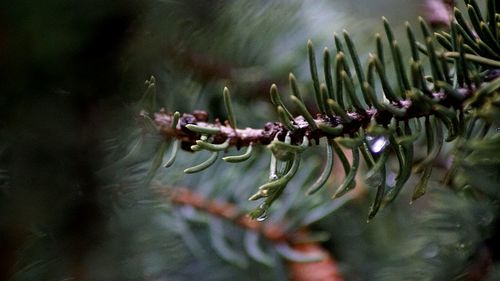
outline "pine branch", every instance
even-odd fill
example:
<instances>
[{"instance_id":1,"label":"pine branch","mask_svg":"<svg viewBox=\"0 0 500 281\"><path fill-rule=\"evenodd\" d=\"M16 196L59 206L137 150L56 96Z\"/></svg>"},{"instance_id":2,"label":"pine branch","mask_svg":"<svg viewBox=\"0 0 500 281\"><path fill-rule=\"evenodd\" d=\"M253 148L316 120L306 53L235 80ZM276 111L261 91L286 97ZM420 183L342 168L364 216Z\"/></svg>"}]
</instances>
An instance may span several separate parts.
<instances>
[{"instance_id":1,"label":"pine branch","mask_svg":"<svg viewBox=\"0 0 500 281\"><path fill-rule=\"evenodd\" d=\"M219 153L234 145L238 149L245 146L249 147L243 155L223 157L226 162L239 162L249 159L254 145L267 145L273 155L270 165L269 182L261 186L249 200L265 199L251 214L255 219L265 214L273 202L278 199L299 168L302 153L314 142L319 145L321 138L327 139L327 152L335 151L341 160L347 175L332 197L339 197L353 189L362 156L369 169L366 179L367 184L378 190L367 219L372 219L380 208L394 200L410 177L413 166L413 145L421 134L425 134L428 155L416 168L422 175L413 192L412 201L425 194L433 163L440 152L444 141L450 142L458 138L461 144L470 138L478 119L485 123L486 132L492 125L500 122L500 62L498 53L500 49L499 30L500 18L490 11L484 20L476 3L472 0L467 2L471 24L466 23L459 10L455 8L455 18L451 25L451 33L432 33L426 22L420 17L420 27L426 43L417 42L412 29L407 22L407 34L411 49L411 62L406 63L387 19L383 18L384 27L394 65L394 71L397 88L390 84L380 35L376 37L377 54L370 54L368 63L364 69L348 32L344 31L345 47L340 38L335 34L336 55L332 65L329 51L326 47L323 53L325 83L320 83L316 63L316 57L311 40L307 45L314 96L319 113L315 113L306 107L293 73L289 78L291 92L290 99L300 114L295 116L282 99L275 85L271 86L270 97L279 117L279 122L268 122L262 129L248 128L239 130L236 126L236 116L233 112L228 88L224 88L224 100L229 120L222 123L217 119L210 124L207 112L197 111L191 114L167 113L163 110L151 116L146 112L142 115L166 140L175 139L174 148L180 147L189 151L207 150L212 154L206 161L185 170L186 174L198 172L208 168L217 160ZM386 186L386 165L390 149L397 156L399 171L394 185ZM164 152L162 148L157 156L151 169L151 176L160 167ZM354 152L350 164L338 144ZM420 52L427 57L430 73L426 74ZM487 6L489 10L496 11L495 1L489 0ZM308 194L318 190L326 181L318 179L319 184ZM324 172L331 171L334 162L329 160ZM170 159L174 159L177 149L173 149ZM442 50L434 46L435 40L441 45ZM350 55L352 63L347 62L346 53ZM444 137L442 126L449 132ZM420 118L425 119L422 126ZM174 162L168 161L166 167ZM321 179L329 177L322 174Z\"/></svg>"},{"instance_id":2,"label":"pine branch","mask_svg":"<svg viewBox=\"0 0 500 281\"><path fill-rule=\"evenodd\" d=\"M159 186L154 187L155 191L171 202L180 205L188 205L209 214L222 218L245 229L255 231L259 233L268 240L274 243L277 243L293 241L293 235L288 234L281 231L282 227L276 224L266 223L263 224L257 221L250 219L247 214L241 213L237 207L232 204L223 202L218 202L207 199L185 187L170 187Z\"/></svg>"},{"instance_id":3,"label":"pine branch","mask_svg":"<svg viewBox=\"0 0 500 281\"><path fill-rule=\"evenodd\" d=\"M313 119L314 127L310 125L302 115L297 116L291 122L294 130L291 130L281 122L267 122L263 128L256 128L234 129L230 126L228 121L222 123L217 119L212 123L208 122L208 113L201 111L182 114L177 125L173 128L173 113L166 113L164 109L155 114L154 121L161 135L168 139L175 139L181 141L181 146L188 151L195 151L199 148L191 146L200 144L200 137L205 134L210 136L211 144L222 144L227 142L229 146L234 146L238 149L251 145L268 145L276 138L283 141L286 135L290 136L292 145L299 145L305 137L318 143L320 138L333 138L346 135L352 135L369 127L373 119L379 125L387 128L393 118L397 121L405 122L414 119L432 116L439 114L443 107L457 109L464 108L464 104L473 96L475 89L467 88L456 88L457 96L447 95L440 92L432 93L432 98L417 94L413 95L409 98L388 104L386 107L393 106L390 110L383 107L379 109L373 107L356 111L347 111L345 120L341 116L320 114ZM220 150L227 150L227 146ZM393 114L397 111L399 115Z\"/></svg>"},{"instance_id":4,"label":"pine branch","mask_svg":"<svg viewBox=\"0 0 500 281\"><path fill-rule=\"evenodd\" d=\"M328 251L322 248L320 244L309 237L309 232L305 229L301 229L290 233L282 231L281 223L258 222L252 219L247 215L241 213L235 205L224 202L217 202L203 197L191 191L187 188L156 186L154 188L156 192L174 204L190 206L210 215L221 218L239 226L244 229L254 231L260 234L278 247L283 247L284 244L291 245L293 250L298 252L306 256L321 256L322 258L318 261L303 262L289 261L291 276L291 280L298 281L312 280L333 281L342 281L336 262Z\"/></svg>"}]
</instances>

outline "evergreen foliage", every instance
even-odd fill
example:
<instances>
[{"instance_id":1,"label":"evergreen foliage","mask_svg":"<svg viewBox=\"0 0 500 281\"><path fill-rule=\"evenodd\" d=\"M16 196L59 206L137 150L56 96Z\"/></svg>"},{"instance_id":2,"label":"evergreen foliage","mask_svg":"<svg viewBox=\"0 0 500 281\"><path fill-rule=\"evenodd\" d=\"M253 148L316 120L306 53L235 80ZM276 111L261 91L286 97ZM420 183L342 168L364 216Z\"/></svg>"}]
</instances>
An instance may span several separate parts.
<instances>
[{"instance_id":1,"label":"evergreen foliage","mask_svg":"<svg viewBox=\"0 0 500 281\"><path fill-rule=\"evenodd\" d=\"M412 28L406 24L411 56L407 64L388 21L384 18L383 23L394 67L396 86L391 85L388 76L389 69L384 59L384 46L377 34L377 52L370 54L368 64L362 67L356 48L347 31L343 34L344 42L335 34L336 53L332 62L330 52L326 47L323 54L325 82L320 84L314 48L310 40L307 45L316 109L312 111L306 107L292 73L289 78L291 92L290 99L300 115L294 116L281 98L276 85L271 86L270 93L271 101L277 111L280 122L267 123L263 129L237 129L236 116L232 109L228 88L224 88L224 101L229 120L225 122L208 123L208 115L203 112L184 114L179 118L179 113L169 114L164 111L144 116L168 139L176 138L171 159L175 157L178 145L189 151L210 151L210 157L199 164L185 170L186 174L208 169L229 146L249 146L249 150L240 156L230 156L222 159L231 162L249 159L253 145L267 145L272 153L269 182L259 187L249 200L264 200L251 214L254 219L265 215L273 202L277 200L299 169L302 156L309 146L326 137L327 164L321 176L307 193L312 194L323 186L333 167L332 150L341 158L345 171L345 178L333 194L334 199L354 189L361 156L368 168L365 183L378 189L368 215L371 220L381 207L393 201L405 185L413 170L422 174L414 188L412 202L425 193L434 162L439 154L445 141L458 143L457 154L469 150L464 148L474 143L470 139L495 135L490 129L498 126L499 59L498 20L495 1L488 1L488 10L484 18L475 2L467 2L470 24L464 20L460 9L455 9L455 18L450 25L450 32L433 33L423 18L418 18L424 42L417 41ZM387 171L385 163L395 154L400 164L395 184L386 184ZM416 164L414 158L414 143L424 136L428 155ZM456 158L447 178L452 178L464 155ZM164 152L160 150L150 172L157 171ZM352 151L352 162L348 161L340 146ZM466 182L456 188L465 188ZM484 129L477 131L479 125Z\"/></svg>"},{"instance_id":2,"label":"evergreen foliage","mask_svg":"<svg viewBox=\"0 0 500 281\"><path fill-rule=\"evenodd\" d=\"M398 219L416 215L398 202L394 208L390 206L404 189L413 187L411 198L412 203L430 190L431 197L418 204L429 205L425 213L412 220L412 229L399 229L389 222L388 214L381 218L378 225L369 228L376 233L359 236L382 248L369 256L379 256L380 260L367 259L363 246L348 249L349 254L340 251L346 263L356 268L342 270L353 280L375 275L375 280L471 280L486 275L490 257L486 248L497 247L489 241L491 227L496 221L500 163L495 155L499 142L497 128L500 122L497 112L500 85L498 51L499 38L498 19L491 11L497 11L494 1L489 1L485 17L474 1L466 1L468 14L473 24L465 20L460 10L456 9L449 31L432 32L424 20L419 19L423 41L417 41L418 37L407 22L406 29L410 51L410 59L404 57L387 19L382 19L387 44L376 34L376 51L368 55L368 63L364 65L348 32L343 33L343 41L336 34L334 56L326 47L323 53L323 78L319 77L315 50L310 40L307 47L315 108L308 100L293 74L289 75L289 99L284 99L275 84L269 89L271 102L276 111L280 122L269 122L261 129L237 127L239 113L233 109L228 87L224 88L222 101L227 114L227 121L210 121L206 112L200 111L189 113L148 112L145 116L162 137L162 147L173 139L166 166L175 167L171 159L184 150L202 155L197 164L183 171L189 173L211 170L219 179L206 182L209 176L187 186L199 186L201 194L238 204L238 209L245 212L258 221L283 222L288 233L319 222L320 229L331 229L330 220L337 225L333 241L352 246L352 242L339 239L344 233L360 227L349 218L329 219L328 215L348 200L356 196L352 190L359 184L359 171L363 170L361 179L367 187L376 190L368 214L369 221L383 208L400 213ZM232 249L212 241L213 248L229 262L245 260L245 255L266 265L266 256L280 255L286 259L307 262L307 256L300 252L290 255L271 243L256 255L251 249L259 249L258 245L231 254L226 252ZM249 178L261 178L268 169L268 181L250 195L247 186L239 186L241 170ZM438 183L431 177L443 154L453 154L453 163L444 170L436 171L444 179ZM233 165L228 171L217 159L232 147L246 149L239 154L222 157L225 162L248 162L246 166ZM331 184L337 161L341 166L345 176L337 180L337 188L321 190L323 186ZM150 173L166 173L160 169L166 148L157 152ZM255 161L262 145L272 152L269 167L261 160ZM326 155L320 172L310 170L318 166L311 162ZM393 228L395 232L384 238L383 227ZM244 198L261 201L256 209ZM262 233L258 236L268 241L273 240ZM229 239L229 232L224 232L222 240ZM321 192L320 196L303 197L317 192ZM315 144L324 147L325 152L320 152ZM398 255L386 256L390 251L396 251ZM168 187L173 194L177 187ZM214 222L206 222L211 229ZM253 230L242 228L247 234Z\"/></svg>"},{"instance_id":3,"label":"evergreen foliage","mask_svg":"<svg viewBox=\"0 0 500 281\"><path fill-rule=\"evenodd\" d=\"M266 280L496 280L500 277L499 218L500 155L499 6L494 0L485 1L485 6L470 0L451 12L453 21L438 32L434 22L392 26L384 17L378 28L341 10L368 6L370 13L398 10L398 15L387 15L393 24L406 14L395 7L402 4L418 6L419 1L385 0L383 8L377 1L319 1L312 5L301 1L151 0L139 3L128 1L71 1L49 0L39 3L23 1L0 6L0 63L3 67L0 100L0 280ZM327 40L335 45L320 52L314 47L323 43L315 29L336 30L338 26L349 27L351 33L341 31ZM322 28L311 23L321 22L328 7L335 10L334 20ZM372 38L356 28L362 24L381 33ZM304 48L304 21L314 31ZM139 102L144 74L153 73ZM302 41L298 49L293 40Z\"/></svg>"}]
</instances>

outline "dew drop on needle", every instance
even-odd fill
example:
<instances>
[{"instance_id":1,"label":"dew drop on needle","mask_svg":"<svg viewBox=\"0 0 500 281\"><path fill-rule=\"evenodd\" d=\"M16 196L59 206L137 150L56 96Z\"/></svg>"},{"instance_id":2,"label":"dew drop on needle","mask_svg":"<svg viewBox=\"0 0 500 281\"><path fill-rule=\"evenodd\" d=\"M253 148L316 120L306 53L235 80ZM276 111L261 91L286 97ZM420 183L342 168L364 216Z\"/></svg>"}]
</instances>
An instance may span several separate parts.
<instances>
[{"instance_id":1,"label":"dew drop on needle","mask_svg":"<svg viewBox=\"0 0 500 281\"><path fill-rule=\"evenodd\" d=\"M370 150L374 153L379 153L383 151L388 144L388 140L386 136L380 135L382 136L375 136L367 135L366 138Z\"/></svg>"}]
</instances>

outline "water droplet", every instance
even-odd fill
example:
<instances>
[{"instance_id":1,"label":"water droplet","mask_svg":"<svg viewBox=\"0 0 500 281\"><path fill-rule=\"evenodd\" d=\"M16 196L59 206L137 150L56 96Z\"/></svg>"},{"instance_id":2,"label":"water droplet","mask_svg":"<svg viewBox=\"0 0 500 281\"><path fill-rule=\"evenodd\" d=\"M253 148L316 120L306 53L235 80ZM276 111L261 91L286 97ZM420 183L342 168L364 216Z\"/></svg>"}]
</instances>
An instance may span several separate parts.
<instances>
[{"instance_id":1,"label":"water droplet","mask_svg":"<svg viewBox=\"0 0 500 281\"><path fill-rule=\"evenodd\" d=\"M264 213L260 215L260 216L255 219L260 222L265 221L268 217L267 212L264 212Z\"/></svg>"},{"instance_id":2,"label":"water droplet","mask_svg":"<svg viewBox=\"0 0 500 281\"><path fill-rule=\"evenodd\" d=\"M366 138L370 150L374 153L378 153L382 152L387 145L388 145L388 141L387 137L382 135L378 136L375 136L367 135Z\"/></svg>"},{"instance_id":3,"label":"water droplet","mask_svg":"<svg viewBox=\"0 0 500 281\"><path fill-rule=\"evenodd\" d=\"M261 204L258 208L259 212L260 212L257 218L255 219L259 222L261 222L267 219L268 218L268 214L264 204Z\"/></svg>"}]
</instances>

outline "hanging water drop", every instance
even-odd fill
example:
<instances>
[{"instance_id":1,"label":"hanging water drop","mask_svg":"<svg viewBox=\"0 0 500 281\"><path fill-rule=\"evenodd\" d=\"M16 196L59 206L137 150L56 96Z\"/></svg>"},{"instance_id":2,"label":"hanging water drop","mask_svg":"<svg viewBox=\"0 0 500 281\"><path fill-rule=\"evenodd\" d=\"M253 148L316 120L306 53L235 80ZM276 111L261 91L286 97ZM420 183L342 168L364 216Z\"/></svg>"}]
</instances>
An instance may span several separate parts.
<instances>
[{"instance_id":1,"label":"hanging water drop","mask_svg":"<svg viewBox=\"0 0 500 281\"><path fill-rule=\"evenodd\" d=\"M374 153L378 153L382 152L387 145L388 145L388 141L387 137L382 135L378 136L374 136L368 135L366 137L370 151Z\"/></svg>"},{"instance_id":2,"label":"hanging water drop","mask_svg":"<svg viewBox=\"0 0 500 281\"><path fill-rule=\"evenodd\" d=\"M259 222L261 222L267 219L268 215L265 204L264 203L260 205L259 204L258 210L257 208L258 212L256 219Z\"/></svg>"},{"instance_id":3,"label":"hanging water drop","mask_svg":"<svg viewBox=\"0 0 500 281\"><path fill-rule=\"evenodd\" d=\"M257 217L256 220L259 222L265 221L268 217L268 216L267 212L264 212L264 213Z\"/></svg>"}]
</instances>

